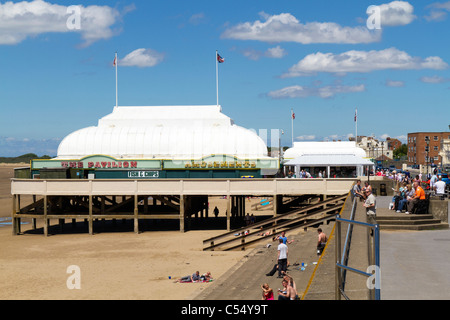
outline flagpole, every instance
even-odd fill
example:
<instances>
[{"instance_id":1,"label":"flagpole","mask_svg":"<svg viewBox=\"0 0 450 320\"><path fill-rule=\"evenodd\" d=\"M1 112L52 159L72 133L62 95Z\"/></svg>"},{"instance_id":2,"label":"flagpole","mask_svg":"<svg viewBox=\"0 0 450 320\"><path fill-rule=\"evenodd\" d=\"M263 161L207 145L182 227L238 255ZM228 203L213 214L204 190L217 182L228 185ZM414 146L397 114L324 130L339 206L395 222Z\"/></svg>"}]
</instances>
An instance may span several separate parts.
<instances>
[{"instance_id":1,"label":"flagpole","mask_svg":"<svg viewBox=\"0 0 450 320\"><path fill-rule=\"evenodd\" d=\"M219 102L218 89L218 52L216 49L216 54L215 58L216 64L216 100L217 106L219 106Z\"/></svg>"},{"instance_id":2,"label":"flagpole","mask_svg":"<svg viewBox=\"0 0 450 320\"><path fill-rule=\"evenodd\" d=\"M355 110L355 146L357 146L358 145L357 140L358 135L357 134L357 107Z\"/></svg>"},{"instance_id":3,"label":"flagpole","mask_svg":"<svg viewBox=\"0 0 450 320\"><path fill-rule=\"evenodd\" d=\"M291 126L292 142L292 148L294 145L294 134L293 119L294 121L293 116L293 110L291 107Z\"/></svg>"},{"instance_id":4,"label":"flagpole","mask_svg":"<svg viewBox=\"0 0 450 320\"><path fill-rule=\"evenodd\" d=\"M117 56L117 51L115 54L115 63L116 71L115 69L116 77L116 108L118 105L118 78L117 73L118 75L117 70L118 63Z\"/></svg>"}]
</instances>

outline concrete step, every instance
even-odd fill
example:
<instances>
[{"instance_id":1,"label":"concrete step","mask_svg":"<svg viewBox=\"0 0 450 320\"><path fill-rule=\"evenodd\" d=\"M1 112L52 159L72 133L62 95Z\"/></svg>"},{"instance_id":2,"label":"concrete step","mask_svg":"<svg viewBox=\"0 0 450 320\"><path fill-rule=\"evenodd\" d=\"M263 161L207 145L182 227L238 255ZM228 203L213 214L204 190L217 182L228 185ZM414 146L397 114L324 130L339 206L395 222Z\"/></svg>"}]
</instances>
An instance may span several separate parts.
<instances>
[{"instance_id":1,"label":"concrete step","mask_svg":"<svg viewBox=\"0 0 450 320\"><path fill-rule=\"evenodd\" d=\"M383 212L386 215L377 216L377 222L380 226L380 230L432 230L449 229L449 223L442 223L441 220L435 218L430 214L411 214L407 215L404 213L397 213L392 211L392 213Z\"/></svg>"},{"instance_id":2,"label":"concrete step","mask_svg":"<svg viewBox=\"0 0 450 320\"><path fill-rule=\"evenodd\" d=\"M431 224L405 224L401 225L397 224L379 224L380 230L437 230L448 229L450 224L446 223L433 223Z\"/></svg>"},{"instance_id":3,"label":"concrete step","mask_svg":"<svg viewBox=\"0 0 450 320\"><path fill-rule=\"evenodd\" d=\"M433 219L433 216L430 214L411 214L407 215L404 213L395 213L395 211L392 215L378 216L377 217L377 221L380 222L396 220L420 220Z\"/></svg>"},{"instance_id":4,"label":"concrete step","mask_svg":"<svg viewBox=\"0 0 450 320\"><path fill-rule=\"evenodd\" d=\"M395 220L377 220L378 224L381 225L418 225L422 224L425 225L438 223L442 222L438 219L399 219Z\"/></svg>"}]
</instances>

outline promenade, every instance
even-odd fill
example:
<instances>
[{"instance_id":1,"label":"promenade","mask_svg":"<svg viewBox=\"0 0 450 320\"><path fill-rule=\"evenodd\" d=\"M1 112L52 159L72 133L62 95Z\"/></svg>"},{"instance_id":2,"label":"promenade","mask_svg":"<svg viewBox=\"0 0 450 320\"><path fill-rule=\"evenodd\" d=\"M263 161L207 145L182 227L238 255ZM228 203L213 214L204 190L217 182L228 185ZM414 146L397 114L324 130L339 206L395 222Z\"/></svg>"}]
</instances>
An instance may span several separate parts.
<instances>
[{"instance_id":1,"label":"promenade","mask_svg":"<svg viewBox=\"0 0 450 320\"><path fill-rule=\"evenodd\" d=\"M381 231L380 242L381 280L381 300L429 300L450 299L450 275L447 268L450 264L450 230L439 230L435 231ZM296 281L299 297L303 300L335 300L335 245L333 229L335 222L320 226L331 239L320 259L316 254L317 228L309 228L306 232L302 229L286 236L295 241L289 245L289 265L288 272ZM281 287L281 282L276 273L273 277L266 276L276 262L276 253L277 243L269 241L258 245L248 253L245 258L210 286L199 292L195 292L190 298L194 300L261 300L261 283L267 283L274 291L274 296L277 300L276 290ZM361 227L355 227L348 266L365 271L367 267L367 231ZM365 277L354 273L347 272L346 293L351 300L368 300L368 293ZM391 197L378 197L377 215L393 214L387 208ZM355 220L365 221L365 210L359 202ZM342 213L345 218L345 210L352 210L346 205ZM346 226L342 225L342 232L345 237ZM304 270L301 269L301 263L305 263ZM270 248L265 246L270 243Z\"/></svg>"}]
</instances>

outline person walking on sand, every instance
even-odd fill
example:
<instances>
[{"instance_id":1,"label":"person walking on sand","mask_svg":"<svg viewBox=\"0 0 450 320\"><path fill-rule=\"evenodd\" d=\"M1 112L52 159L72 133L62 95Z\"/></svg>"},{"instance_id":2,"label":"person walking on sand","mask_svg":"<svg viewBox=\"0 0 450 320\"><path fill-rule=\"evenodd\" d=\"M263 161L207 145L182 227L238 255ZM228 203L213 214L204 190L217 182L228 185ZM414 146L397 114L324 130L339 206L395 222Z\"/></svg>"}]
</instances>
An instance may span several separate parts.
<instances>
[{"instance_id":1,"label":"person walking on sand","mask_svg":"<svg viewBox=\"0 0 450 320\"><path fill-rule=\"evenodd\" d=\"M283 272L286 272L287 268L288 253L288 249L287 245L283 243L283 239L279 239L278 252L277 256L278 264L278 278L281 278Z\"/></svg>"}]
</instances>

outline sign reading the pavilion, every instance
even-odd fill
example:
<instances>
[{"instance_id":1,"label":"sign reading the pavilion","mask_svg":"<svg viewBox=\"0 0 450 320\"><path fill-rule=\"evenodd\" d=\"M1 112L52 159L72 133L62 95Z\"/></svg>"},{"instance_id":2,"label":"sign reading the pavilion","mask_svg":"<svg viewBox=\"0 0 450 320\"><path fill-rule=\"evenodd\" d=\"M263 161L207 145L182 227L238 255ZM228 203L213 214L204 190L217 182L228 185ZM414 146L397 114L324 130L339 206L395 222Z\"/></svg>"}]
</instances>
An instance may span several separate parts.
<instances>
[{"instance_id":1,"label":"sign reading the pavilion","mask_svg":"<svg viewBox=\"0 0 450 320\"><path fill-rule=\"evenodd\" d=\"M61 167L68 168L89 168L87 169L94 168L137 168L137 161L95 161L97 162L91 161L87 162L87 166L85 162L86 161L61 161Z\"/></svg>"}]
</instances>

